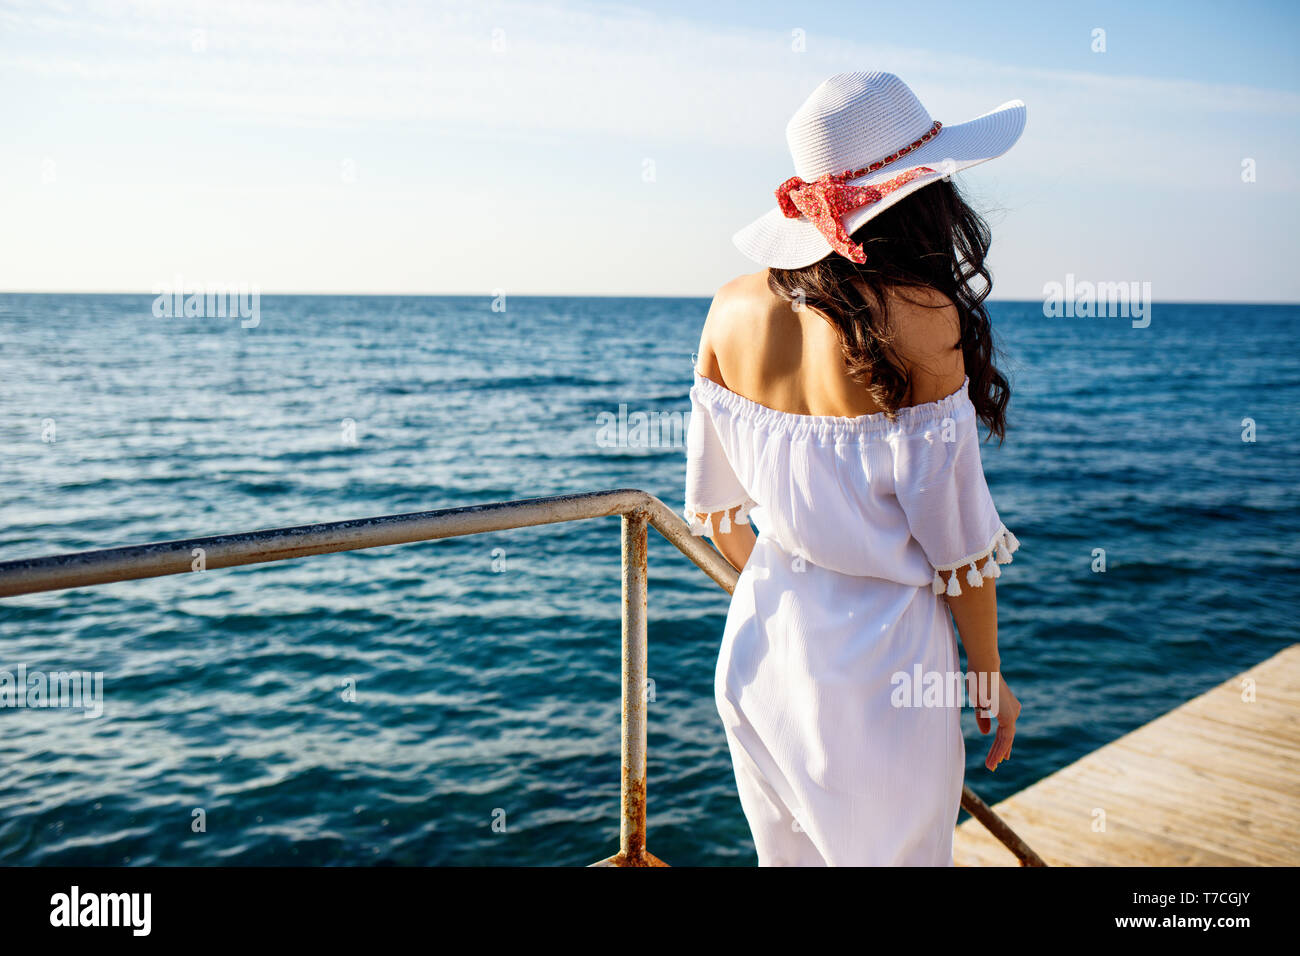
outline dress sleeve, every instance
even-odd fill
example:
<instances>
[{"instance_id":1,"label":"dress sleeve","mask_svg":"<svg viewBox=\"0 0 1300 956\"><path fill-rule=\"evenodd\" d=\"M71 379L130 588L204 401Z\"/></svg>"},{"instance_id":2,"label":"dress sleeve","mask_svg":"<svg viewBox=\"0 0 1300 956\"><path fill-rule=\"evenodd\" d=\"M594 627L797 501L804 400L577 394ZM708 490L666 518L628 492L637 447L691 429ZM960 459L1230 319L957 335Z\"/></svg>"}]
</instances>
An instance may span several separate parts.
<instances>
[{"instance_id":1,"label":"dress sleeve","mask_svg":"<svg viewBox=\"0 0 1300 956\"><path fill-rule=\"evenodd\" d=\"M936 594L960 595L962 570L968 587L982 587L984 578L1000 577L1000 565L1010 563L1020 543L1000 520L983 473L974 409L968 406L964 412L903 431L893 439L895 492L907 520L912 537L918 542L934 569L932 588ZM952 572L946 586L939 572Z\"/></svg>"},{"instance_id":2,"label":"dress sleeve","mask_svg":"<svg viewBox=\"0 0 1300 956\"><path fill-rule=\"evenodd\" d=\"M701 399L696 388L691 389L691 409L687 434L687 454L684 513L693 534L713 536L714 525L710 515L721 512L716 533L728 533L732 530L729 512L738 507L734 520L739 524L749 524L748 513L755 503L740 480L727 456L717 425L709 409Z\"/></svg>"}]
</instances>

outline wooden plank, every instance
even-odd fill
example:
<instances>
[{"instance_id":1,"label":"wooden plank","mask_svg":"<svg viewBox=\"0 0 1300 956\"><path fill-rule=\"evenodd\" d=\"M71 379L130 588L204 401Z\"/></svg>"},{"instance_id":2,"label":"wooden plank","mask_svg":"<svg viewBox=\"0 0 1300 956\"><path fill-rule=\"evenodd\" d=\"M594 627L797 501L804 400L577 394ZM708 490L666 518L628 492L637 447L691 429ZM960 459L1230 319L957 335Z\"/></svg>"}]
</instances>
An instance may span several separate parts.
<instances>
[{"instance_id":1,"label":"wooden plank","mask_svg":"<svg viewBox=\"0 0 1300 956\"><path fill-rule=\"evenodd\" d=\"M1300 865L1300 644L1295 645L1053 774L993 807L1050 865L1238 866L1243 865ZM953 856L957 865L980 866L1016 865L1016 859L973 818L957 827ZM1105 812L1106 832L1093 832L1093 817L1097 807ZM1242 701L1242 681L1254 680L1256 700Z\"/></svg>"},{"instance_id":2,"label":"wooden plank","mask_svg":"<svg viewBox=\"0 0 1300 956\"><path fill-rule=\"evenodd\" d=\"M1281 835L1262 832L1255 826L1255 819L1238 809L1229 811L1163 803L1153 804L1149 800L1150 791L1136 785L1103 793L1092 788L1087 802L1067 804L1071 796L1058 790L1041 795L1045 805L1057 809L1076 841L1095 842L1090 856L1113 858L1111 862L1138 865L1142 860L1133 858L1130 844L1140 835L1144 843L1150 838L1180 845L1180 853L1200 853L1232 858L1236 865L1257 865L1284 861L1286 844L1270 837ZM1106 832L1093 832L1093 806L1105 810ZM1226 829L1234 833L1233 841L1225 846L1220 835ZM1213 821L1213 829L1206 829L1206 819ZM1162 785L1157 776L1155 786Z\"/></svg>"}]
</instances>

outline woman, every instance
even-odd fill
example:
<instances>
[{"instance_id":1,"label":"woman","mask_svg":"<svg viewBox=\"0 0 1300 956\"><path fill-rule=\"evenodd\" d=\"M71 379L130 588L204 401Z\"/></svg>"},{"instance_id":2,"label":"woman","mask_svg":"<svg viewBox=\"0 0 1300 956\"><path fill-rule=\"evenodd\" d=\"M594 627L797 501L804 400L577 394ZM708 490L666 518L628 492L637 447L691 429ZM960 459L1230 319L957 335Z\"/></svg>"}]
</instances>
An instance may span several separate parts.
<instances>
[{"instance_id":1,"label":"woman","mask_svg":"<svg viewBox=\"0 0 1300 956\"><path fill-rule=\"evenodd\" d=\"M831 77L810 96L786 128L797 174L777 189L778 207L735 236L739 249L767 268L721 288L705 321L691 396L685 511L696 534L707 534L741 574L729 610L716 673L716 697L760 865L950 865L966 754L960 726L961 690L970 691L982 733L998 726L985 763L990 771L1009 756L1020 706L1000 673L994 583L1019 543L1001 522L983 478L977 424L1003 438L1009 383L994 366L990 324L982 301L989 291L987 226L963 201L947 175L1006 152L1024 129L1025 108L1018 100L957 127L935 123L906 85L888 73L852 73ZM968 655L968 674L960 673L953 622Z\"/></svg>"}]
</instances>

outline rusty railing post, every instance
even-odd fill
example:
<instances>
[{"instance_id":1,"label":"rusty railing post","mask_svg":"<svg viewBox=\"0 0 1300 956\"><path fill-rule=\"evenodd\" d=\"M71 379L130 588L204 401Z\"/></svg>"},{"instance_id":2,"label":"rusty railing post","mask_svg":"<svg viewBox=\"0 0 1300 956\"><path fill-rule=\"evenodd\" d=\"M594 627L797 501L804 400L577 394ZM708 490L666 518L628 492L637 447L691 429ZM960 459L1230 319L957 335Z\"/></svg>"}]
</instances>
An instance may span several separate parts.
<instances>
[{"instance_id":1,"label":"rusty railing post","mask_svg":"<svg viewBox=\"0 0 1300 956\"><path fill-rule=\"evenodd\" d=\"M654 866L663 864L646 851L647 674L648 658L647 598L648 594L647 563L648 521L646 512L638 509L622 515L622 640L621 805L620 850L613 862L615 866Z\"/></svg>"}]
</instances>

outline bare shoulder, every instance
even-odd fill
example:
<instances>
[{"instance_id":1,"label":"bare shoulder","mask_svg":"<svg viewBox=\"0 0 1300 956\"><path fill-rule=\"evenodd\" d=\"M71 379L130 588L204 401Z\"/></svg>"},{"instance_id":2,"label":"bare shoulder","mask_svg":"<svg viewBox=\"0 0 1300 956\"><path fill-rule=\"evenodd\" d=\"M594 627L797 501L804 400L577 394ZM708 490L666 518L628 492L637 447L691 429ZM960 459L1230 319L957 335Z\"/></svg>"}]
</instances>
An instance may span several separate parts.
<instances>
[{"instance_id":1,"label":"bare shoulder","mask_svg":"<svg viewBox=\"0 0 1300 956\"><path fill-rule=\"evenodd\" d=\"M956 306L945 294L931 288L914 287L892 292L889 307L893 351L909 373L911 380L909 404L921 404L936 401L960 389L965 377L963 354L960 347L961 332L960 317Z\"/></svg>"},{"instance_id":2,"label":"bare shoulder","mask_svg":"<svg viewBox=\"0 0 1300 956\"><path fill-rule=\"evenodd\" d=\"M756 312L766 313L776 298L767 285L767 272L763 271L739 276L721 286L715 294L706 321L705 328L725 331L748 316L752 319Z\"/></svg>"},{"instance_id":3,"label":"bare shoulder","mask_svg":"<svg viewBox=\"0 0 1300 956\"><path fill-rule=\"evenodd\" d=\"M725 383L718 357L737 354L753 343L756 332L762 328L780 300L771 292L767 284L767 274L764 270L734 278L721 286L714 295L702 332L697 367L706 376Z\"/></svg>"}]
</instances>

